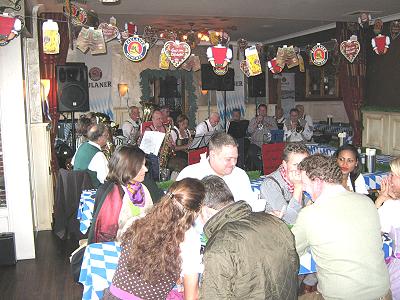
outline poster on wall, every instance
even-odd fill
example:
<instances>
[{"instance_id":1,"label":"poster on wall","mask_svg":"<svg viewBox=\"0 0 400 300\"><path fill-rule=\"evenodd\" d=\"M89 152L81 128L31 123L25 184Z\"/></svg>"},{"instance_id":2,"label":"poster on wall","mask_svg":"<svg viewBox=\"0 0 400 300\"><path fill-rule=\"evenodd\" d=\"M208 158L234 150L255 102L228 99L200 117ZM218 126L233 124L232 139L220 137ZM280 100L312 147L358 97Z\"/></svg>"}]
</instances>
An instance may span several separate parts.
<instances>
[{"instance_id":1,"label":"poster on wall","mask_svg":"<svg viewBox=\"0 0 400 300\"><path fill-rule=\"evenodd\" d=\"M99 112L107 114L113 121L113 106L111 94L112 88L112 55L110 50L107 54L99 55L86 55L75 48L74 50L69 50L67 58L67 62L84 62L88 69L89 100L90 112Z\"/></svg>"},{"instance_id":2,"label":"poster on wall","mask_svg":"<svg viewBox=\"0 0 400 300\"><path fill-rule=\"evenodd\" d=\"M233 109L240 109L242 118L244 117L246 111L246 107L244 99L244 85L243 83L244 79L244 75L240 68L240 61L235 58L230 62L230 68L234 68L234 91L226 91L226 119L230 121ZM216 91L217 101L217 109L221 119L220 123L222 129L225 123L224 108L224 91ZM233 53L235 53L237 47L234 47Z\"/></svg>"},{"instance_id":3,"label":"poster on wall","mask_svg":"<svg viewBox=\"0 0 400 300\"><path fill-rule=\"evenodd\" d=\"M281 78L281 105L284 111L285 115L288 115L290 110L291 109L295 107L295 73L282 73L279 75Z\"/></svg>"}]
</instances>

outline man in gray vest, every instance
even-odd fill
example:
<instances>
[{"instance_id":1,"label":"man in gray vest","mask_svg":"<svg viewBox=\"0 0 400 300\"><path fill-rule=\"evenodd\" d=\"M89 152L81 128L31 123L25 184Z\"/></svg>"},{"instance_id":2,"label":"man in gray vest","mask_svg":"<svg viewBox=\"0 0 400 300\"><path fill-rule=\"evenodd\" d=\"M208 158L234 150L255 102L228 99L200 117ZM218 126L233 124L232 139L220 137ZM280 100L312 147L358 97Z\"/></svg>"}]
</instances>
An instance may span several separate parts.
<instances>
[{"instance_id":1,"label":"man in gray vest","mask_svg":"<svg viewBox=\"0 0 400 300\"><path fill-rule=\"evenodd\" d=\"M94 125L89 129L88 134L88 141L84 143L79 147L72 160L73 170L82 170L88 172L92 180L94 186L97 187L102 183L103 183L108 173L108 162L104 154L101 150L106 144L109 136L109 132L107 127L103 124L99 123Z\"/></svg>"}]
</instances>

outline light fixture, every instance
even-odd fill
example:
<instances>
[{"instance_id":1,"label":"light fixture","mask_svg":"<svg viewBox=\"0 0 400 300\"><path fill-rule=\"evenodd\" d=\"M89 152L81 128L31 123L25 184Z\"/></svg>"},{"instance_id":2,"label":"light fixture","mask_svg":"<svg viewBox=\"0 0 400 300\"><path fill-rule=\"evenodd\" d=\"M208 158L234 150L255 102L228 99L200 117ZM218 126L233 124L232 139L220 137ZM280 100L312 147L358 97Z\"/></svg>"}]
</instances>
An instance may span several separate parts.
<instances>
[{"instance_id":1,"label":"light fixture","mask_svg":"<svg viewBox=\"0 0 400 300\"><path fill-rule=\"evenodd\" d=\"M118 85L118 89L119 95L120 97L124 97L128 92L128 84L124 83L119 83Z\"/></svg>"},{"instance_id":2,"label":"light fixture","mask_svg":"<svg viewBox=\"0 0 400 300\"><path fill-rule=\"evenodd\" d=\"M46 101L49 94L50 88L50 80L48 79L41 79L41 88L40 92L42 100L45 101Z\"/></svg>"},{"instance_id":3,"label":"light fixture","mask_svg":"<svg viewBox=\"0 0 400 300\"><path fill-rule=\"evenodd\" d=\"M201 94L203 95L207 95L208 91L209 90L201 90Z\"/></svg>"}]
</instances>

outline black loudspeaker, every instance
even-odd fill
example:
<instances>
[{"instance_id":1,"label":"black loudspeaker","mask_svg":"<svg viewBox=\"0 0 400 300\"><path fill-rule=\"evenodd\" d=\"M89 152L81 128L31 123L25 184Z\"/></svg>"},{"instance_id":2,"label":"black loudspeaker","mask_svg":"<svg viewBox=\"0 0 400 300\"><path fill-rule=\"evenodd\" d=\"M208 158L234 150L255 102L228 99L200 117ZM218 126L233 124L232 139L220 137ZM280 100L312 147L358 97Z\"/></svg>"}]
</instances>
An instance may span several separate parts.
<instances>
[{"instance_id":1,"label":"black loudspeaker","mask_svg":"<svg viewBox=\"0 0 400 300\"><path fill-rule=\"evenodd\" d=\"M16 255L15 248L14 233L0 233L0 266L7 265L12 265L16 264Z\"/></svg>"},{"instance_id":2,"label":"black loudspeaker","mask_svg":"<svg viewBox=\"0 0 400 300\"><path fill-rule=\"evenodd\" d=\"M57 65L56 68L57 90L57 106L58 112L84 112L89 111L89 101L88 78L88 71L86 65L83 63L69 63L65 65Z\"/></svg>"},{"instance_id":3,"label":"black loudspeaker","mask_svg":"<svg viewBox=\"0 0 400 300\"><path fill-rule=\"evenodd\" d=\"M251 97L265 97L266 95L266 87L265 76L265 72L263 71L262 73L256 76L252 76L248 78L248 96Z\"/></svg>"},{"instance_id":4,"label":"black loudspeaker","mask_svg":"<svg viewBox=\"0 0 400 300\"><path fill-rule=\"evenodd\" d=\"M201 64L201 71L202 89L205 90L231 91L234 91L234 69L228 68L228 72L224 75L221 76L214 73L213 68L210 64Z\"/></svg>"}]
</instances>

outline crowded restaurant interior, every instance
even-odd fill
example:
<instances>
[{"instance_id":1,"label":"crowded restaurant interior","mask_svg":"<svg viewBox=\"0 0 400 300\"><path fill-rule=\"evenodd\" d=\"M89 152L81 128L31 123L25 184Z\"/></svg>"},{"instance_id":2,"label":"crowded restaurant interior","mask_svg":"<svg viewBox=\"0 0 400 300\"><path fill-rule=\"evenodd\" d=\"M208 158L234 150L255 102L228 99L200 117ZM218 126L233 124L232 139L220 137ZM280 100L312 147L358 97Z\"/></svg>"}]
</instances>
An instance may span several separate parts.
<instances>
[{"instance_id":1,"label":"crowded restaurant interior","mask_svg":"<svg viewBox=\"0 0 400 300\"><path fill-rule=\"evenodd\" d=\"M353 300L400 299L400 97L396 87L400 79L400 0L261 1L106 0L0 0L0 299L167 299L171 300L264 299L334 299Z\"/></svg>"}]
</instances>

